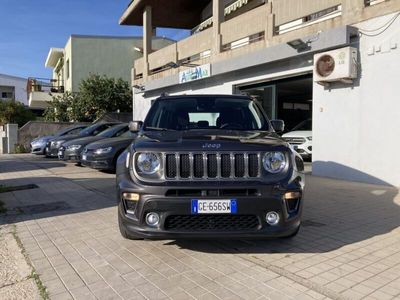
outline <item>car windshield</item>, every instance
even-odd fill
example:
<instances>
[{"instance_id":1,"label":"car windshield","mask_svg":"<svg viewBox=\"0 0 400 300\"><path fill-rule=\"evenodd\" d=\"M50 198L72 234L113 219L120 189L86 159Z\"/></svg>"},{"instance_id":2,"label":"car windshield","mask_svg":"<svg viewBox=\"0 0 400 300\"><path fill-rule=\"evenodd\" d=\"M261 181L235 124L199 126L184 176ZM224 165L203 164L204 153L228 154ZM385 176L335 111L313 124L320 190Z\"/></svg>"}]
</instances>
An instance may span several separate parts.
<instances>
[{"instance_id":1,"label":"car windshield","mask_svg":"<svg viewBox=\"0 0 400 300\"><path fill-rule=\"evenodd\" d=\"M99 124L96 124L92 125L86 128L81 131L80 131L79 135L84 136L91 135L92 132L96 130L99 126Z\"/></svg>"},{"instance_id":2,"label":"car windshield","mask_svg":"<svg viewBox=\"0 0 400 300\"><path fill-rule=\"evenodd\" d=\"M293 131L311 131L312 129L312 119L308 119L304 121L295 126L292 130Z\"/></svg>"},{"instance_id":3,"label":"car windshield","mask_svg":"<svg viewBox=\"0 0 400 300\"><path fill-rule=\"evenodd\" d=\"M144 124L144 130L179 130L177 131L204 129L245 130L269 130L269 124L265 116L257 104L250 99L245 98L215 97L207 97L173 98L160 100L156 101L150 110Z\"/></svg>"},{"instance_id":4,"label":"car windshield","mask_svg":"<svg viewBox=\"0 0 400 300\"><path fill-rule=\"evenodd\" d=\"M105 130L98 134L96 135L98 136L106 138L116 137L119 136L129 130L128 125L126 124L119 124L121 125L116 125Z\"/></svg>"},{"instance_id":5,"label":"car windshield","mask_svg":"<svg viewBox=\"0 0 400 300\"><path fill-rule=\"evenodd\" d=\"M77 134L85 128L86 127L82 126L80 127L69 127L59 131L59 132L56 133L56 136L63 136L67 134Z\"/></svg>"}]
</instances>

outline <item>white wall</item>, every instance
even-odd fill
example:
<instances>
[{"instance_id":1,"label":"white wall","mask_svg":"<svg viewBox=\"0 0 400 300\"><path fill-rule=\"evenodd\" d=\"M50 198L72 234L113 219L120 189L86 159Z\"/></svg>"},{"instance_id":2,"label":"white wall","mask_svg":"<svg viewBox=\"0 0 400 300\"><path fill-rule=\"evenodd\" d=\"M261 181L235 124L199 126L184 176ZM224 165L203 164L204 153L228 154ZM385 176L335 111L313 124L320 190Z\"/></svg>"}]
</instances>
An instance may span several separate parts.
<instances>
[{"instance_id":1,"label":"white wall","mask_svg":"<svg viewBox=\"0 0 400 300\"><path fill-rule=\"evenodd\" d=\"M330 89L314 83L313 134L313 174L318 175L365 182L400 186L400 98L399 94L400 76L400 15L393 24L383 33L373 37L362 35L359 43L352 46L359 47L360 63L360 80L352 86L337 84ZM373 19L357 25L360 29L369 30L381 27L392 19L394 15L390 15Z\"/></svg>"},{"instance_id":2,"label":"white wall","mask_svg":"<svg viewBox=\"0 0 400 300\"><path fill-rule=\"evenodd\" d=\"M27 89L27 79L1 74L0 75L0 86L10 86L15 88L15 100L20 102L24 104L24 105L28 105L27 92L26 87Z\"/></svg>"}]
</instances>

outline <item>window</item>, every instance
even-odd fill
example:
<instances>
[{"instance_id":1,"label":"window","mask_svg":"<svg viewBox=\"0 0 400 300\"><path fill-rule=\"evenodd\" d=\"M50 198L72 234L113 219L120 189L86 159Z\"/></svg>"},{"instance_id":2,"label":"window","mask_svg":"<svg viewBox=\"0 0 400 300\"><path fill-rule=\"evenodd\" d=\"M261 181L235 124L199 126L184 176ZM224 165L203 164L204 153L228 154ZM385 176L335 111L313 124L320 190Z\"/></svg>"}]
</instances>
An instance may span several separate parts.
<instances>
[{"instance_id":1,"label":"window","mask_svg":"<svg viewBox=\"0 0 400 300\"><path fill-rule=\"evenodd\" d=\"M186 98L182 97L172 98L164 100L157 100L150 110L145 121L144 127L148 130L195 130L199 129L216 130L269 130L268 122L258 106L251 99L243 98L215 97L209 97L190 97Z\"/></svg>"},{"instance_id":2,"label":"window","mask_svg":"<svg viewBox=\"0 0 400 300\"><path fill-rule=\"evenodd\" d=\"M69 79L70 75L70 63L69 58L66 62L66 78Z\"/></svg>"}]
</instances>

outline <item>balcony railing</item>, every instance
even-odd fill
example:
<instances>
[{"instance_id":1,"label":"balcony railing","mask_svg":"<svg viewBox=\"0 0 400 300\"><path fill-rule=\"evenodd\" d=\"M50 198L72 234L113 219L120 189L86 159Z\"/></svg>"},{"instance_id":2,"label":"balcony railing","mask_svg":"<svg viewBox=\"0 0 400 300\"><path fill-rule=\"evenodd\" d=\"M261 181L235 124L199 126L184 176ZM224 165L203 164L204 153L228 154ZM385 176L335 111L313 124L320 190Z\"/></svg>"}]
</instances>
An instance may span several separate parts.
<instances>
[{"instance_id":1,"label":"balcony railing","mask_svg":"<svg viewBox=\"0 0 400 300\"><path fill-rule=\"evenodd\" d=\"M35 92L60 93L64 93L64 87L63 82L56 79L34 78L29 78L28 81L28 85L27 89L28 93Z\"/></svg>"}]
</instances>

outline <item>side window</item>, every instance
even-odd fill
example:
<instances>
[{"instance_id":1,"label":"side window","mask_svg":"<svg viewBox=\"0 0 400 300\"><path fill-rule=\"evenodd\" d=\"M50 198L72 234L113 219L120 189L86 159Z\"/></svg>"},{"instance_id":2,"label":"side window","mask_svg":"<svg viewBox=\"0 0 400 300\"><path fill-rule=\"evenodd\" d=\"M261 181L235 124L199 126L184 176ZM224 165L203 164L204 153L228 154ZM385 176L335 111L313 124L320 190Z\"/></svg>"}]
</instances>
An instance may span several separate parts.
<instances>
[{"instance_id":1,"label":"side window","mask_svg":"<svg viewBox=\"0 0 400 300\"><path fill-rule=\"evenodd\" d=\"M110 127L110 125L106 124L104 124L100 126L93 132L93 135L96 135L100 133L106 129Z\"/></svg>"},{"instance_id":2,"label":"side window","mask_svg":"<svg viewBox=\"0 0 400 300\"><path fill-rule=\"evenodd\" d=\"M119 131L115 134L115 137L118 137L125 133L125 132L129 130L129 128L127 127L125 127Z\"/></svg>"},{"instance_id":3,"label":"side window","mask_svg":"<svg viewBox=\"0 0 400 300\"><path fill-rule=\"evenodd\" d=\"M82 129L83 128L78 128L74 129L68 132L67 135L74 135L79 133Z\"/></svg>"}]
</instances>

